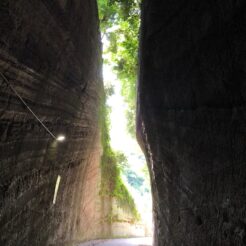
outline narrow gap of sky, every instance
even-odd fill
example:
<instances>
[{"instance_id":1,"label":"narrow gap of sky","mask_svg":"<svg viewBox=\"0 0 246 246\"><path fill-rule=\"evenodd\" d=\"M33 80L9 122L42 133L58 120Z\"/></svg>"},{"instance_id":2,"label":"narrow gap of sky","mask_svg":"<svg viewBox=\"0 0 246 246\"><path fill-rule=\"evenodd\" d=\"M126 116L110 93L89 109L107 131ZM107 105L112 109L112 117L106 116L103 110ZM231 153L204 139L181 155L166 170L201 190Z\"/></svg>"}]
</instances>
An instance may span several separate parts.
<instances>
[{"instance_id":1,"label":"narrow gap of sky","mask_svg":"<svg viewBox=\"0 0 246 246\"><path fill-rule=\"evenodd\" d=\"M105 86L113 86L114 92L112 96L108 97L106 104L111 108L110 119L111 124L110 133L111 145L114 150L122 152L127 158L129 164L132 170L138 174L141 174L143 169L146 165L145 158L135 138L131 137L127 130L127 121L125 113L127 106L121 93L121 84L117 77L114 73L112 68L107 64L103 64L103 70L104 82ZM143 221L149 224L152 224L152 201L151 192L142 194L138 191L129 185L126 179L123 174L123 179L130 192L134 198L139 211L142 216ZM150 189L149 185L148 180L145 180L145 186ZM106 46L108 42L107 40L103 39L104 46ZM104 57L108 54L104 54Z\"/></svg>"}]
</instances>

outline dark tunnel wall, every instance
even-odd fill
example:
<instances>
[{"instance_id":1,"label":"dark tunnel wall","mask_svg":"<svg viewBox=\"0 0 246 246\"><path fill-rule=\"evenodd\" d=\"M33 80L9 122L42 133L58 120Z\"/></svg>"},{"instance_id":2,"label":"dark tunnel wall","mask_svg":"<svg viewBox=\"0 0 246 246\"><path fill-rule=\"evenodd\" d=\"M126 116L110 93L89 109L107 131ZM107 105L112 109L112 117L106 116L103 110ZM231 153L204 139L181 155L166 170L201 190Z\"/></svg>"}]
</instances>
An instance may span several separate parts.
<instances>
[{"instance_id":1,"label":"dark tunnel wall","mask_svg":"<svg viewBox=\"0 0 246 246\"><path fill-rule=\"evenodd\" d=\"M246 122L245 106L246 94L246 14L246 6L245 1L212 1L202 0L198 1L166 0L144 0L142 8L141 46L140 51L140 70L138 90L138 138L145 151L151 173L154 203L155 237L155 246L177 246L246 245Z\"/></svg>"},{"instance_id":2,"label":"dark tunnel wall","mask_svg":"<svg viewBox=\"0 0 246 246\"><path fill-rule=\"evenodd\" d=\"M100 93L102 89L101 72L101 53L99 37L97 9L95 0L58 0L54 1L46 0L0 0L0 70L32 109L55 135L62 133L66 135L66 141L62 143L55 142L51 137L24 106L5 82L0 78L0 246L16 246L72 245L84 239L96 237L97 232L94 224L97 220L95 209L98 180L100 178L99 167L100 150L98 128L98 109ZM55 186L59 174L61 178L56 204L52 204Z\"/></svg>"}]
</instances>

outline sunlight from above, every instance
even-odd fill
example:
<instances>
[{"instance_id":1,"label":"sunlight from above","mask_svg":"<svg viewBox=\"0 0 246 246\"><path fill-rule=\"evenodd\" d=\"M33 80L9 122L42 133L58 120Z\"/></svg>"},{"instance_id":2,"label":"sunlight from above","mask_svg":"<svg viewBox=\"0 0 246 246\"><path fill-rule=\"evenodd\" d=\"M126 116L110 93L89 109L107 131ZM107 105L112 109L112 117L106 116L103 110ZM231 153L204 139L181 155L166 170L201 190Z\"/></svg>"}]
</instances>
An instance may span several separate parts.
<instances>
[{"instance_id":1,"label":"sunlight from above","mask_svg":"<svg viewBox=\"0 0 246 246\"><path fill-rule=\"evenodd\" d=\"M127 122L126 118L124 113L127 107L127 105L124 101L123 97L121 95L121 85L119 81L117 81L116 75L112 71L109 65L104 65L104 77L105 85L112 85L114 89L114 94L108 98L107 103L111 108L112 110L110 117L111 121L111 127L110 131L111 143L113 149L122 151L124 153L130 158L133 158L134 153L140 156L144 156L139 146L136 142L136 140L131 137L128 133L126 128ZM143 161L142 159L140 165Z\"/></svg>"},{"instance_id":2,"label":"sunlight from above","mask_svg":"<svg viewBox=\"0 0 246 246\"><path fill-rule=\"evenodd\" d=\"M148 178L144 177L143 170L146 169L146 162L143 154L137 142L128 132L126 127L127 123L125 112L127 105L124 101L124 99L121 94L121 83L118 81L116 76L113 72L109 65L104 64L103 74L104 78L104 83L106 87L113 86L114 92L107 100L107 105L111 108L110 119L111 125L110 129L110 133L111 145L114 150L122 152L126 157L130 167L130 169L141 177L143 177L143 185L145 188L144 192L141 192L130 185L126 176L127 175L121 175L126 185L133 196L139 211L142 217L143 222L149 225L152 225L152 201L151 192L149 186L150 186ZM148 191L146 192L146 188Z\"/></svg>"},{"instance_id":3,"label":"sunlight from above","mask_svg":"<svg viewBox=\"0 0 246 246\"><path fill-rule=\"evenodd\" d=\"M139 39L140 15L140 10L139 1L132 0L130 5L126 2L111 1L108 5L108 1L100 0L99 5L100 26L101 28L103 48L103 73L106 96L106 106L108 114L109 127L110 145L114 154L123 157L117 160L117 165L120 171L120 175L135 204L144 224L148 226L150 236L152 229L152 197L148 170L145 158L137 142L135 134L136 102L136 84L138 67L137 63Z\"/></svg>"}]
</instances>

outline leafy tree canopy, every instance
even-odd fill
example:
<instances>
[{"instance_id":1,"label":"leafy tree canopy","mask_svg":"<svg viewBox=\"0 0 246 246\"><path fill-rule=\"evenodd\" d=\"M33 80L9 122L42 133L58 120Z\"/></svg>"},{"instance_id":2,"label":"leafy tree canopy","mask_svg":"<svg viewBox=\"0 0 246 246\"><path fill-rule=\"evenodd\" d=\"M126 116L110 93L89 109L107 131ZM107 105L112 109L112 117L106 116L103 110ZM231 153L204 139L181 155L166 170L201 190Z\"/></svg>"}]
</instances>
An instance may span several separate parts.
<instances>
[{"instance_id":1,"label":"leafy tree canopy","mask_svg":"<svg viewBox=\"0 0 246 246\"><path fill-rule=\"evenodd\" d=\"M101 26L102 37L108 41L108 44L104 51L107 55L104 62L108 63L112 67L116 74L122 85L122 94L128 106L126 114L128 124L127 127L129 133L135 138L135 126L136 104L136 88L138 45L138 38L140 19L140 15L139 0L98 0L99 11L99 15Z\"/></svg>"}]
</instances>

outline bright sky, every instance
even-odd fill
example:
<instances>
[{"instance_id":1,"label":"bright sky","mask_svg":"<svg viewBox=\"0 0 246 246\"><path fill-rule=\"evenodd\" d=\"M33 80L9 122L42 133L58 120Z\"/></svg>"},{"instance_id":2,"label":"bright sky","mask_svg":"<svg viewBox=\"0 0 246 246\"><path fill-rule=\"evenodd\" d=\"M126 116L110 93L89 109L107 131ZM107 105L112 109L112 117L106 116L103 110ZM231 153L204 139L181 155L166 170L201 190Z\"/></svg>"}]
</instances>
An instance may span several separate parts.
<instances>
[{"instance_id":1,"label":"bright sky","mask_svg":"<svg viewBox=\"0 0 246 246\"><path fill-rule=\"evenodd\" d=\"M146 163L145 158L136 140L129 135L126 128L127 124L127 120L125 114L125 110L127 106L121 94L121 85L120 81L118 81L116 76L113 72L112 68L108 64L103 64L103 69L104 85L113 85L115 93L107 99L107 103L112 109L110 116L111 124L110 135L111 141L111 145L113 149L123 152L127 158L129 163L134 171L140 171ZM102 39L103 45L103 49L106 50L109 45L109 42L105 34ZM113 27L107 29L107 32L112 32L120 27L116 25L111 26ZM108 58L110 61L110 57L108 57L108 54L103 53L103 59Z\"/></svg>"},{"instance_id":2,"label":"bright sky","mask_svg":"<svg viewBox=\"0 0 246 246\"><path fill-rule=\"evenodd\" d=\"M127 123L126 121L125 110L127 106L120 92L121 90L121 85L119 81L117 81L116 75L112 71L112 70L108 65L104 65L104 69L103 70L105 85L109 84L114 86L114 92L115 92L112 96L108 98L107 103L112 109L110 116L111 124L110 134L111 140L111 145L114 150L118 150L124 153L127 157L129 162L133 167L134 170L138 170L142 168L145 164L145 160L142 152L136 140L131 137L128 133L126 127Z\"/></svg>"},{"instance_id":3,"label":"bright sky","mask_svg":"<svg viewBox=\"0 0 246 246\"><path fill-rule=\"evenodd\" d=\"M113 73L112 69L109 65L105 64L103 66L103 72L104 82L105 86L110 85L114 86L114 94L107 99L107 104L111 107L110 120L111 125L110 134L111 141L110 144L113 149L124 153L132 170L137 173L141 172L143 168L146 164L145 158L136 140L130 136L126 129L127 125L127 121L125 111L127 109L127 105L124 101L124 99L121 94L121 83L117 79L116 75ZM122 177L125 181L125 182L135 201L139 211L142 217L146 224L151 225L152 223L152 206L151 195L142 197L139 192L130 186L125 179L127 177ZM103 40L105 46L107 44L107 40Z\"/></svg>"}]
</instances>

